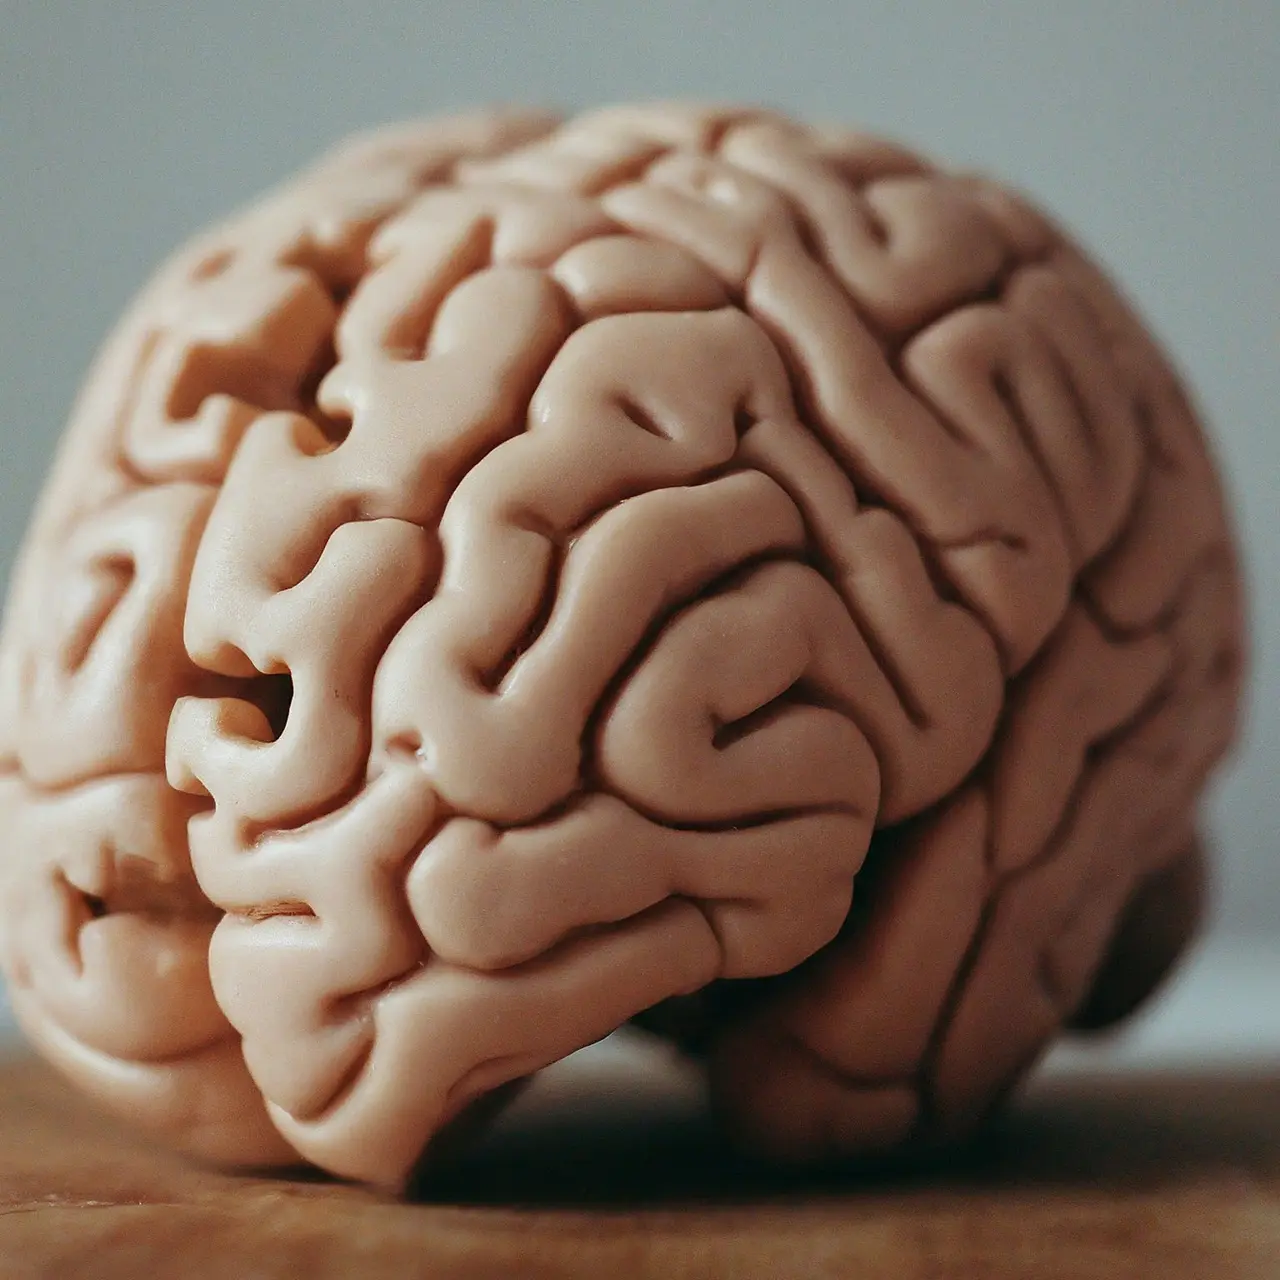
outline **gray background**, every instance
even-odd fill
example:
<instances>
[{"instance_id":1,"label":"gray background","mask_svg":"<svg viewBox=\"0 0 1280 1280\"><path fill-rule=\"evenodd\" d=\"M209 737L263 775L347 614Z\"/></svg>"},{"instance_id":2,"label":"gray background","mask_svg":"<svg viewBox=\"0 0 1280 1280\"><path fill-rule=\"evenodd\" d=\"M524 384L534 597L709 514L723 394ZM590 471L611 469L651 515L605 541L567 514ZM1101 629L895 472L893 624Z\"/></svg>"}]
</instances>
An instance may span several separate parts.
<instances>
[{"instance_id":1,"label":"gray background","mask_svg":"<svg viewBox=\"0 0 1280 1280\"><path fill-rule=\"evenodd\" d=\"M1280 288L1276 234L1280 204L1280 10L1276 0L1177 2L1018 0L999 6L941 0L923 4L614 2L594 3L242 3L218 0L205 4L0 2L0 576L6 573L78 379L113 318L165 250L349 130L388 119L494 100L526 100L570 107L629 97L686 96L757 100L807 115L856 121L901 136L950 161L984 166L1022 185L1058 212L1115 271L1178 356L1213 424L1247 548L1254 595L1254 714L1244 749L1216 792L1212 816L1222 852L1219 929L1264 932L1280 917L1280 864L1272 834L1280 772L1280 468Z\"/></svg>"}]
</instances>

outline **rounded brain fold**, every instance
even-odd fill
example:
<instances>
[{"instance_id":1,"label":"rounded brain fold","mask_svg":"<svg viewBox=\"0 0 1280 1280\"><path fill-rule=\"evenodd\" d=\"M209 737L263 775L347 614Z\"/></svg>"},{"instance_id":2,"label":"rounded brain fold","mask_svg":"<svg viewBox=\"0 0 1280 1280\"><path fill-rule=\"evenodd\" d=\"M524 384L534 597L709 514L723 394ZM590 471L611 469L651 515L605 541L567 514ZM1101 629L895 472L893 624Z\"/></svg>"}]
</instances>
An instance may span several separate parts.
<instances>
[{"instance_id":1,"label":"rounded brain fold","mask_svg":"<svg viewBox=\"0 0 1280 1280\"><path fill-rule=\"evenodd\" d=\"M765 1150L803 1160L963 1134L996 1105L1063 1024L1107 1022L1137 1004L1182 949L1203 893L1197 799L1233 737L1243 669L1239 581L1223 500L1192 407L1141 322L1066 236L1016 195L861 134L807 128L766 113L671 107L603 110L562 123L528 113L462 117L368 134L173 256L124 319L87 382L14 575L0 651L0 955L20 1021L37 1046L81 1086L204 1157L244 1164L308 1160L341 1175L402 1186L439 1132L502 1089L636 1018L703 1057L725 1122Z\"/></svg>"}]
</instances>

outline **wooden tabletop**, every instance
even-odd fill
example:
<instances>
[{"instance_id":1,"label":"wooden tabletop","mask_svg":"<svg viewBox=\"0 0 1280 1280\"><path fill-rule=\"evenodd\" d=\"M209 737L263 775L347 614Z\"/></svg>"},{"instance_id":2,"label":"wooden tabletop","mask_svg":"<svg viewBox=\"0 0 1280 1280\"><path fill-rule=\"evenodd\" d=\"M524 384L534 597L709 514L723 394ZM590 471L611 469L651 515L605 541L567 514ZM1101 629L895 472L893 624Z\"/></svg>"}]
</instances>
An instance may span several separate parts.
<instances>
[{"instance_id":1,"label":"wooden tabletop","mask_svg":"<svg viewBox=\"0 0 1280 1280\"><path fill-rule=\"evenodd\" d=\"M1280 1067L1205 1075L1079 1076L1036 1084L996 1136L948 1168L875 1178L851 1171L822 1178L789 1178L744 1164L725 1151L686 1091L600 1061L554 1072L490 1139L419 1192L423 1202L403 1205L329 1182L228 1176L193 1167L153 1149L87 1108L40 1066L18 1058L0 1065L0 1278L275 1277L452 1277L731 1278L854 1277L863 1280L1057 1279L1280 1280Z\"/></svg>"}]
</instances>

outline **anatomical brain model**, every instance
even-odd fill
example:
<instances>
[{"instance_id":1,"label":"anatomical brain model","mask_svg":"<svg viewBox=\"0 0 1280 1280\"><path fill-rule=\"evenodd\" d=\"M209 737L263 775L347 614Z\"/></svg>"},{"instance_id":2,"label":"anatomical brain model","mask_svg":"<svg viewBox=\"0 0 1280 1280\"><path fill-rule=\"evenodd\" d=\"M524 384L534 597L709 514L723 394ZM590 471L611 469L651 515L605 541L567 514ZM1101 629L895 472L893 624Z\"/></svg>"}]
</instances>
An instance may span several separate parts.
<instances>
[{"instance_id":1,"label":"anatomical brain model","mask_svg":"<svg viewBox=\"0 0 1280 1280\"><path fill-rule=\"evenodd\" d=\"M898 147L855 133L805 128L766 113L658 107L601 111L563 124L522 113L447 120L363 137L173 257L122 322L85 389L15 574L0 652L1 953L18 1017L39 1049L87 1091L205 1157L234 1162L310 1161L340 1174L399 1186L441 1130L499 1101L511 1084L635 1018L704 1059L717 1109L745 1141L793 1159L881 1149L963 1133L1004 1095L1060 1026L1118 1018L1152 988L1194 926L1200 889L1197 797L1233 734L1242 669L1239 584L1222 498L1191 408L1153 342L1101 274L1043 216L994 183L940 172Z\"/></svg>"}]
</instances>

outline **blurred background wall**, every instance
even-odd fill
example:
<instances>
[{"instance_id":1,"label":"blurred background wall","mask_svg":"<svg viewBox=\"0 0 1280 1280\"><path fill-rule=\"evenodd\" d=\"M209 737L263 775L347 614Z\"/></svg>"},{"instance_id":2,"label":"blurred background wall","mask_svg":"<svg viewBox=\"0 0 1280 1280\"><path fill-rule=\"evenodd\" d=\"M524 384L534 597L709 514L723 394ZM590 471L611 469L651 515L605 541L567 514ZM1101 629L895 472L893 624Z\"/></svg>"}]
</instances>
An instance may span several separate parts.
<instances>
[{"instance_id":1,"label":"blurred background wall","mask_svg":"<svg viewBox=\"0 0 1280 1280\"><path fill-rule=\"evenodd\" d=\"M384 120L502 99L576 107L622 98L675 96L754 100L813 117L842 118L897 135L952 163L985 167L1021 185L1053 209L1109 264L1174 351L1212 422L1247 548L1254 603L1253 715L1243 750L1215 794L1211 818L1222 856L1217 918L1220 930L1267 931L1280 919L1280 865L1274 828L1280 787L1280 210L1280 4L1273 0L1010 0L1002 6L952 0L890 5L832 0L599 3L297 0L258 5L232 0L190 5L116 1L0 0L0 580L7 572L79 377L111 322L160 256L205 222L237 205L347 131Z\"/></svg>"}]
</instances>

